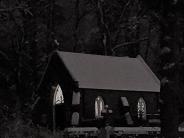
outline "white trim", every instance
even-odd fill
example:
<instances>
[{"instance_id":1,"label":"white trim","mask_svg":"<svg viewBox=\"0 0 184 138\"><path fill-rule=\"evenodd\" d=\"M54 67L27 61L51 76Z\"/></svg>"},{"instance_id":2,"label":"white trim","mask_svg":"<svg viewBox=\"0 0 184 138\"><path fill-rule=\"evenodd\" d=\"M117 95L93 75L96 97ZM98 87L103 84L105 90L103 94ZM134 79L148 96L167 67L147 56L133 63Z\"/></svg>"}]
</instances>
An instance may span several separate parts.
<instances>
[{"instance_id":1,"label":"white trim","mask_svg":"<svg viewBox=\"0 0 184 138\"><path fill-rule=\"evenodd\" d=\"M128 106L129 108L129 104L127 98L128 97L121 97L121 101L123 105L124 106Z\"/></svg>"},{"instance_id":2,"label":"white trim","mask_svg":"<svg viewBox=\"0 0 184 138\"><path fill-rule=\"evenodd\" d=\"M73 92L72 99L72 105L79 105L80 103L80 92Z\"/></svg>"}]
</instances>

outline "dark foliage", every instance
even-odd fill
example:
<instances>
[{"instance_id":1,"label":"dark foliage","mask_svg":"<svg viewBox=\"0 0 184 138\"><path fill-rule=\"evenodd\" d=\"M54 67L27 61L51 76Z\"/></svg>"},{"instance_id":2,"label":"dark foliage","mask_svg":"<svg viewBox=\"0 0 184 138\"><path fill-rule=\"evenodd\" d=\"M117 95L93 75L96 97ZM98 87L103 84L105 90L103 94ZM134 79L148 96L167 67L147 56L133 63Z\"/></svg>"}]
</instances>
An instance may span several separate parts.
<instances>
[{"instance_id":1,"label":"dark foliage","mask_svg":"<svg viewBox=\"0 0 184 138\"><path fill-rule=\"evenodd\" d=\"M183 53L184 31L183 33L184 23L183 10L184 4L182 0L154 0L149 1L145 0L78 0L74 1L70 0L1 0L0 3L0 65L0 98L0 117L2 122L0 127L10 119L15 120L19 118L26 120L25 122L30 123L31 113L39 98L36 94L36 90L47 63L49 54L56 49L60 50L78 52L98 54L118 56L126 56L135 57L139 54L143 57L155 73L157 74L164 84L169 82L169 88L168 98L161 97L165 105L170 100L172 105L177 98L173 101L171 94L177 97L183 97L183 78L181 74L183 73ZM184 103L176 105L179 111L176 116L180 117L180 107ZM176 83L181 87L170 85L170 81ZM166 105L164 110L169 112L168 105ZM163 92L167 90L167 85L164 85ZM179 98L180 102L184 99ZM183 120L182 117L177 120ZM176 88L181 88L176 90Z\"/></svg>"}]
</instances>

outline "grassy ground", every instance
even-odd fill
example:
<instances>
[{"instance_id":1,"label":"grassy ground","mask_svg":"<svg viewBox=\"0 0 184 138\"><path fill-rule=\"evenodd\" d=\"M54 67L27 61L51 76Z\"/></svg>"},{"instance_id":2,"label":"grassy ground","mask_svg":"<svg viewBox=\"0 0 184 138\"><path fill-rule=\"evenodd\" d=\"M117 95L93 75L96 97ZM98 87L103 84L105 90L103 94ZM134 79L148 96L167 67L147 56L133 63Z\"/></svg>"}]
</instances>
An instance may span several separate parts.
<instances>
[{"instance_id":1,"label":"grassy ground","mask_svg":"<svg viewBox=\"0 0 184 138\"><path fill-rule=\"evenodd\" d=\"M12 122L7 121L7 123L1 124L0 131L0 138L62 138L63 136L63 132L58 130L58 131L54 132L56 133L54 135L53 132L47 128L38 126L35 126L28 124L23 123L23 121L17 120Z\"/></svg>"}]
</instances>

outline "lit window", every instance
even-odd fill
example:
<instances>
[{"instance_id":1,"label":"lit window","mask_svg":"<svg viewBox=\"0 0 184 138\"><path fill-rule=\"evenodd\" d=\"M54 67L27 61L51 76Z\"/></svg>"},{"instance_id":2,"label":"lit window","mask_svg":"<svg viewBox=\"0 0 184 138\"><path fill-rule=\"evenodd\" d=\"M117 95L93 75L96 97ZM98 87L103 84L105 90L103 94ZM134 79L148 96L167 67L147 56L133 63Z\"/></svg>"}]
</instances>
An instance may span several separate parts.
<instances>
[{"instance_id":1,"label":"lit window","mask_svg":"<svg viewBox=\"0 0 184 138\"><path fill-rule=\"evenodd\" d=\"M137 106L138 116L139 119L146 120L146 104L143 98L141 98L143 97L139 98Z\"/></svg>"},{"instance_id":2,"label":"lit window","mask_svg":"<svg viewBox=\"0 0 184 138\"><path fill-rule=\"evenodd\" d=\"M104 110L104 102L101 96L98 96L95 100L95 117L97 118L101 118L102 117L101 114L102 110Z\"/></svg>"},{"instance_id":3,"label":"lit window","mask_svg":"<svg viewBox=\"0 0 184 138\"><path fill-rule=\"evenodd\" d=\"M54 104L53 102L54 106L56 104L63 104L64 102L64 98L62 90L59 84L58 84L55 90L54 97Z\"/></svg>"}]
</instances>

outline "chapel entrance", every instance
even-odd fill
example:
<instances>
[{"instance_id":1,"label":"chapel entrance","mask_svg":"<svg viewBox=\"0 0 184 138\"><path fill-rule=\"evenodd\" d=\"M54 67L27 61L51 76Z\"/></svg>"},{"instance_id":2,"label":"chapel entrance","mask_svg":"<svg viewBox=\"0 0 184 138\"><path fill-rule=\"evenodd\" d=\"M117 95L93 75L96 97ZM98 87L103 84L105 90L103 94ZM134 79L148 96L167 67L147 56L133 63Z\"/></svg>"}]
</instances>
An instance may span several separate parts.
<instances>
[{"instance_id":1,"label":"chapel entrance","mask_svg":"<svg viewBox=\"0 0 184 138\"><path fill-rule=\"evenodd\" d=\"M60 129L64 129L65 127L66 121L66 117L64 97L63 92L59 84L55 87L54 91L53 104L53 130Z\"/></svg>"},{"instance_id":2,"label":"chapel entrance","mask_svg":"<svg viewBox=\"0 0 184 138\"><path fill-rule=\"evenodd\" d=\"M56 128L63 129L65 128L66 120L65 109L64 105L56 105L55 108L55 116Z\"/></svg>"}]
</instances>

